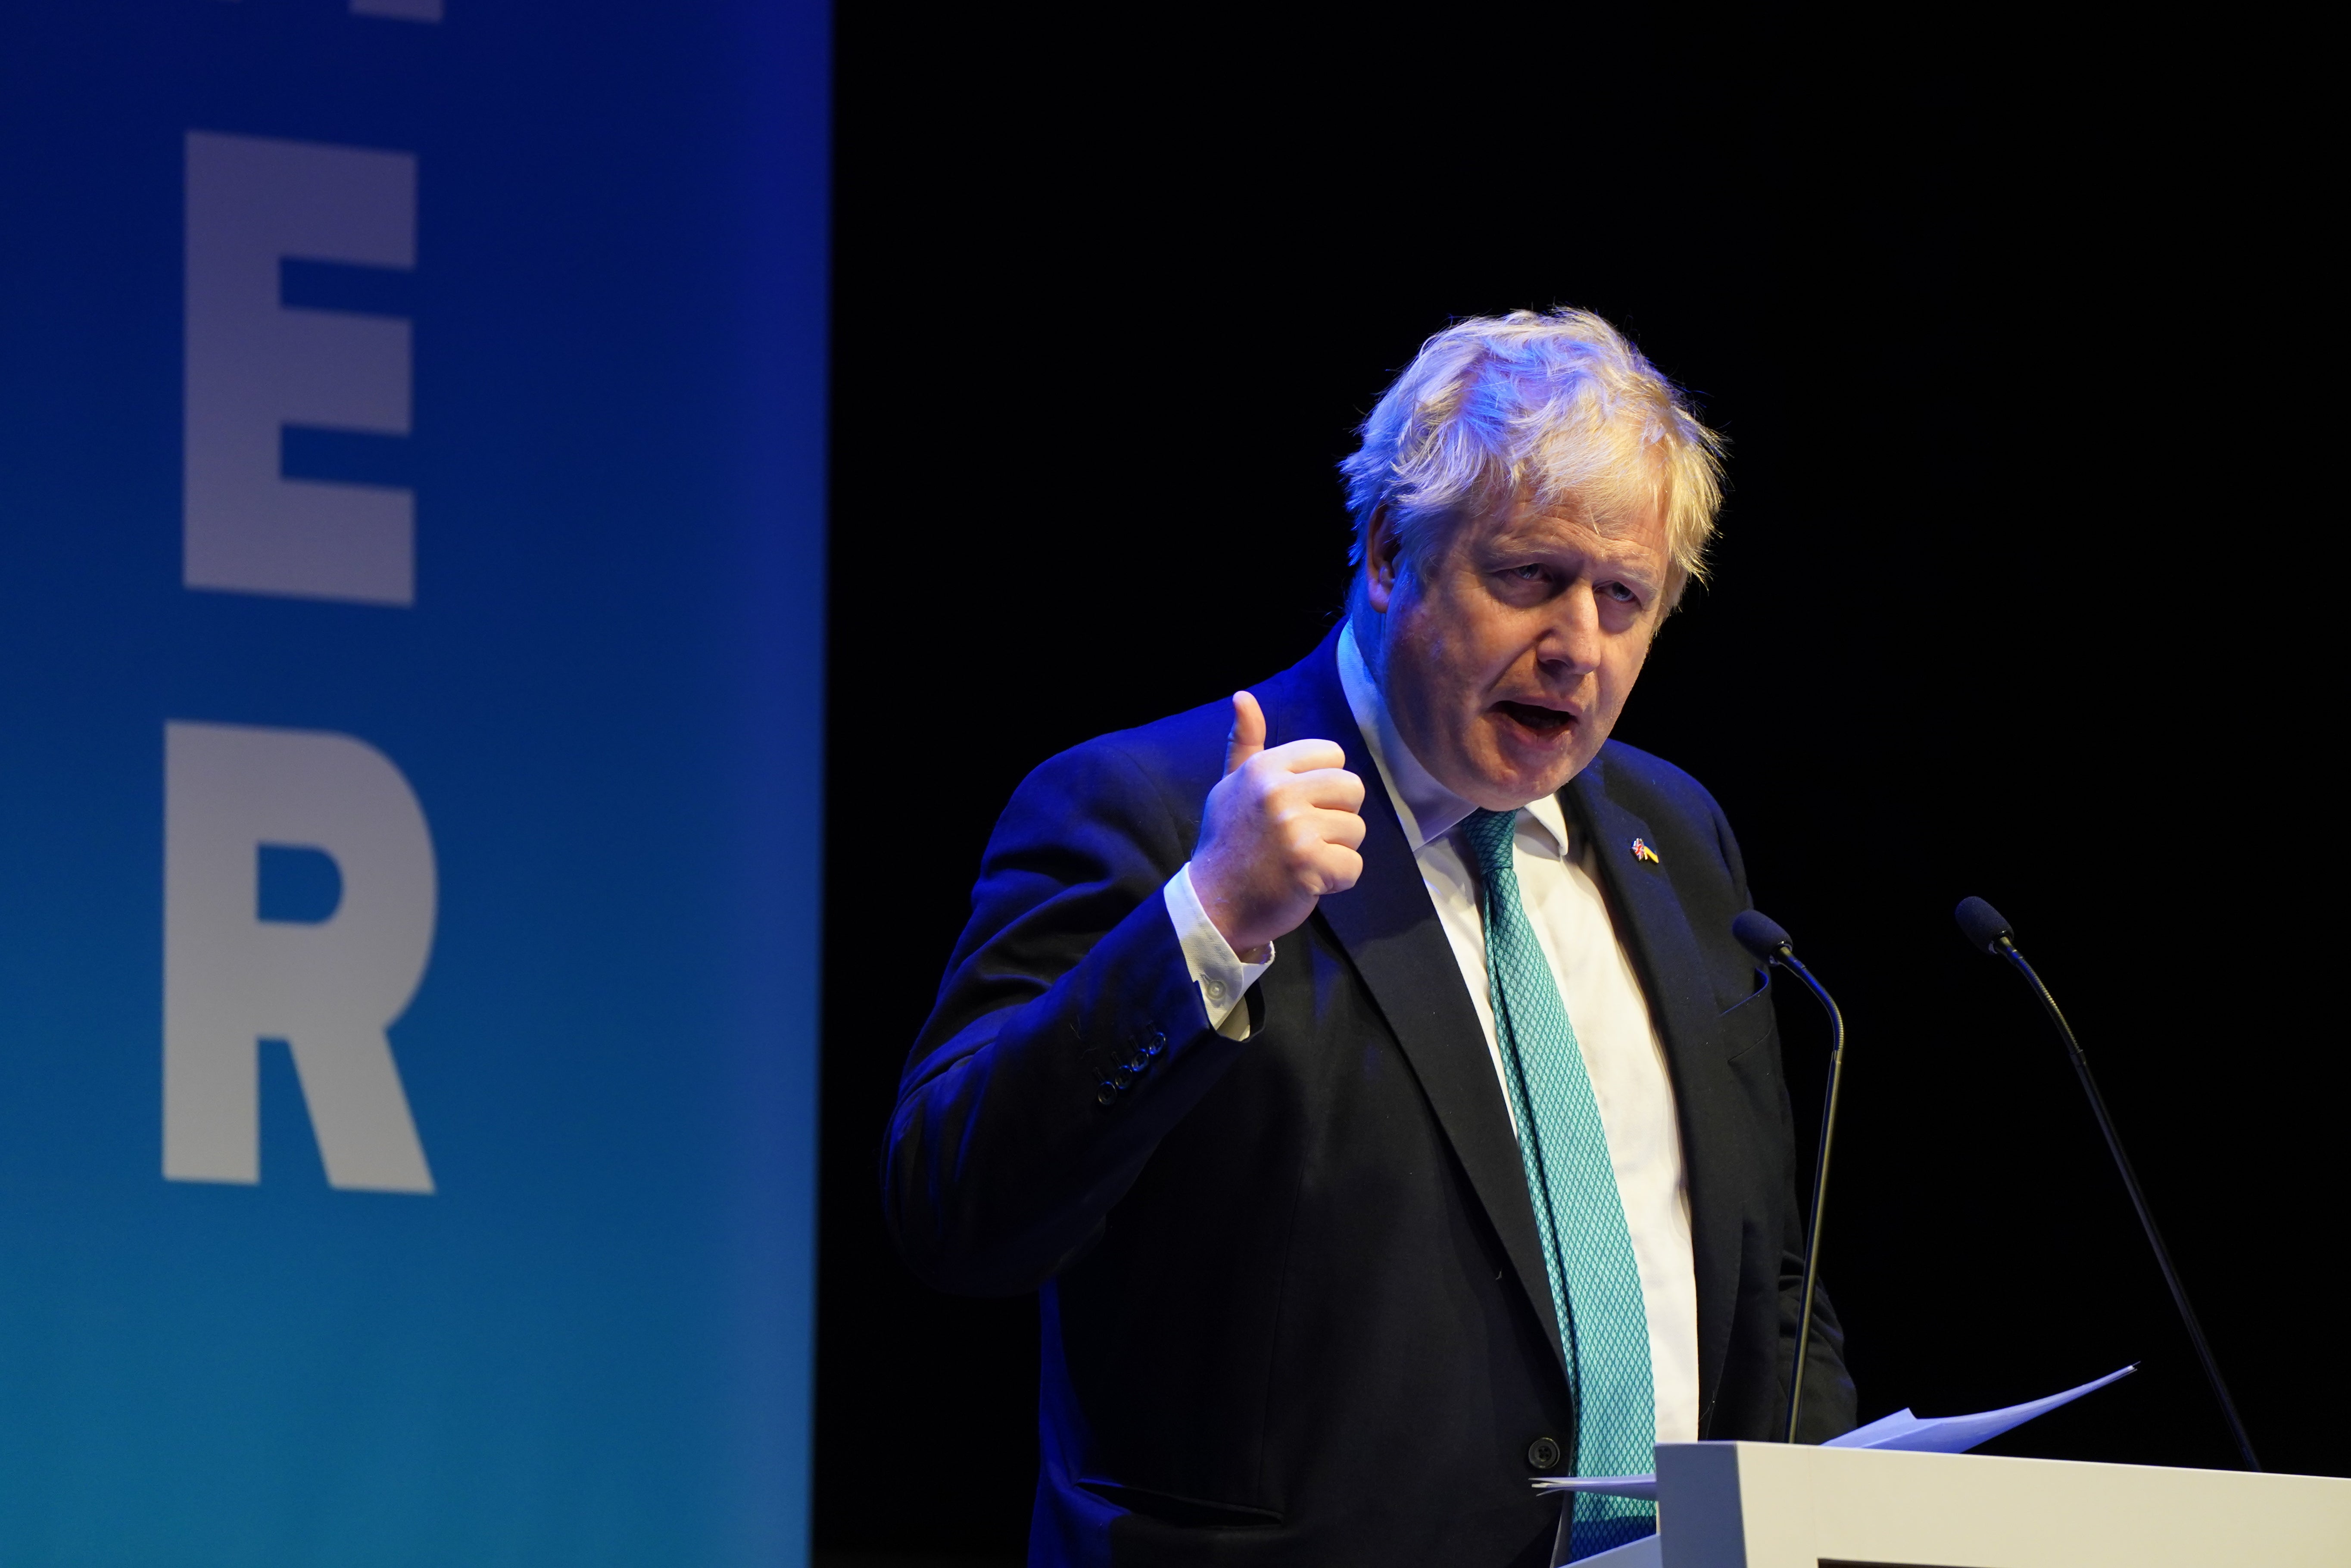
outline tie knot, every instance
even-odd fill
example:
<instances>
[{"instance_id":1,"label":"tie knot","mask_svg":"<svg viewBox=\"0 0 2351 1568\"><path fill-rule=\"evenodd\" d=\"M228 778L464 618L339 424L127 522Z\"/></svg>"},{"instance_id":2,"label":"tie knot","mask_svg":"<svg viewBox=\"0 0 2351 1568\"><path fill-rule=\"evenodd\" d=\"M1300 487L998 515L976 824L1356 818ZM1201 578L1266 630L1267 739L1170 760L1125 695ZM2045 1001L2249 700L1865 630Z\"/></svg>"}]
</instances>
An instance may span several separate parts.
<instances>
[{"instance_id":1,"label":"tie knot","mask_svg":"<svg viewBox=\"0 0 2351 1568\"><path fill-rule=\"evenodd\" d=\"M1479 859L1481 871L1489 881L1503 873L1514 875L1513 848L1517 811L1498 812L1479 808L1462 821L1462 832Z\"/></svg>"}]
</instances>

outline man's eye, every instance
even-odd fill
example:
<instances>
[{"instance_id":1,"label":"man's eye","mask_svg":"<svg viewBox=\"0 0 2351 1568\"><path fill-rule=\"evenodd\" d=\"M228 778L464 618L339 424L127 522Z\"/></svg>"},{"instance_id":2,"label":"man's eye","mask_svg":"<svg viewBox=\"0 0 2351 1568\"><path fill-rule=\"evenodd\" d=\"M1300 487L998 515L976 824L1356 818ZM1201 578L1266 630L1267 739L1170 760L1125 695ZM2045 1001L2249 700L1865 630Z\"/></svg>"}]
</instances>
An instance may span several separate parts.
<instances>
[{"instance_id":1,"label":"man's eye","mask_svg":"<svg viewBox=\"0 0 2351 1568\"><path fill-rule=\"evenodd\" d=\"M1531 564L1515 566L1509 569L1508 575L1519 580L1527 581L1538 580L1545 575L1545 568L1539 565Z\"/></svg>"},{"instance_id":2,"label":"man's eye","mask_svg":"<svg viewBox=\"0 0 2351 1568\"><path fill-rule=\"evenodd\" d=\"M1610 583L1603 586L1602 592L1617 602L1629 604L1637 602L1638 596L1632 588L1621 583Z\"/></svg>"}]
</instances>

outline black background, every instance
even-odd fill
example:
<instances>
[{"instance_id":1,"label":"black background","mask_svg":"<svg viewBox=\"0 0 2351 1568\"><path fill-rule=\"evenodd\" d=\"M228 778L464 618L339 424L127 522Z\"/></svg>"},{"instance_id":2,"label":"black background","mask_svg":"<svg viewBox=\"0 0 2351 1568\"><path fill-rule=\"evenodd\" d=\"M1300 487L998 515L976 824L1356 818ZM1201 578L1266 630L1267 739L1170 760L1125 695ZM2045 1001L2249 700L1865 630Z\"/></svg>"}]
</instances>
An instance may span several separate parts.
<instances>
[{"instance_id":1,"label":"black background","mask_svg":"<svg viewBox=\"0 0 2351 1568\"><path fill-rule=\"evenodd\" d=\"M1212 700L1301 658L1330 623L1343 588L1346 522L1333 470L1357 421L1424 337L1454 317L1565 302L1602 311L1693 393L1732 444L1717 578L1667 626L1618 732L1706 781L1740 831L1757 896L1842 1000L1854 1032L1827 1264L1867 1418L1905 1405L1936 1415L2032 1398L2137 1359L2141 1374L1993 1445L2013 1454L2223 1468L2232 1453L2062 1054L2016 979L1959 943L1948 912L1968 892L2000 906L2074 1019L2269 1467L2351 1475L2335 1373L2331 1274L2345 1194L2335 908L2342 874L2325 737L2335 725L2333 315L2286 36L2079 35L1991 18L1891 34L1458 6L1405 22L1201 11L1012 16L845 8L840 19L828 906L815 1532L820 1551L1018 1556L1034 1486L1035 1303L950 1299L914 1283L880 1224L875 1163L904 1052L926 1012L993 817L1029 767L1082 738ZM1792 1002L1782 1009L1801 1125L1814 1121L1826 1030Z\"/></svg>"}]
</instances>

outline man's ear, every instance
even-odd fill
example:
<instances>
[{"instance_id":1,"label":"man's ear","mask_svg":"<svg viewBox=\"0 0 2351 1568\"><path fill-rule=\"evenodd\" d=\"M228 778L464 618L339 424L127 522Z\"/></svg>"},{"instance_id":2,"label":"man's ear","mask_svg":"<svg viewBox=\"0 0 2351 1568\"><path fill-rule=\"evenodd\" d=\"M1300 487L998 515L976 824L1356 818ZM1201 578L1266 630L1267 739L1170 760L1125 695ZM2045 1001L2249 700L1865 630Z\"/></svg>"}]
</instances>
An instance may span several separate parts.
<instances>
[{"instance_id":1,"label":"man's ear","mask_svg":"<svg viewBox=\"0 0 2351 1568\"><path fill-rule=\"evenodd\" d=\"M1402 541L1384 504L1374 510L1366 530L1364 559L1366 602L1374 612L1385 614L1392 600L1401 569Z\"/></svg>"}]
</instances>

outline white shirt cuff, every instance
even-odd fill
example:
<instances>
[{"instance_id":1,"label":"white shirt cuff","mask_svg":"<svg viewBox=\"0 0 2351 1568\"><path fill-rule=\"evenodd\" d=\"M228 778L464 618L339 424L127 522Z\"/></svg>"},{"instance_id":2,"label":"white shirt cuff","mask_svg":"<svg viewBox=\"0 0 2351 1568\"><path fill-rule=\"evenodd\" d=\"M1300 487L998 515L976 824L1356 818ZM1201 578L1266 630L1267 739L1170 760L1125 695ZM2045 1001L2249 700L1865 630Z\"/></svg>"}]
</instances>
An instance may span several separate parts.
<instances>
[{"instance_id":1,"label":"white shirt cuff","mask_svg":"<svg viewBox=\"0 0 2351 1568\"><path fill-rule=\"evenodd\" d=\"M1163 887L1164 900L1184 953L1191 977L1198 986L1208 1019L1218 1033L1237 1041L1249 1036L1248 1010L1240 1005L1246 994L1275 960L1272 944L1269 943L1264 961L1252 963L1241 960L1207 916L1191 882L1188 861Z\"/></svg>"}]
</instances>

